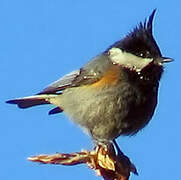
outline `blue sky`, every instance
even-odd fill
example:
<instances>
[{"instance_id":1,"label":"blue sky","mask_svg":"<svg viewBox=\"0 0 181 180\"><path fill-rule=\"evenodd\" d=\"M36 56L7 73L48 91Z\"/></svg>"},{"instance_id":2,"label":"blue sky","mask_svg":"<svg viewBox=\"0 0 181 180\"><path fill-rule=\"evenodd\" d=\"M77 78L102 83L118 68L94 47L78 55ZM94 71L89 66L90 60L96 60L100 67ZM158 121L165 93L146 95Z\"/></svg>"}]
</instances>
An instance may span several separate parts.
<instances>
[{"instance_id":1,"label":"blue sky","mask_svg":"<svg viewBox=\"0 0 181 180\"><path fill-rule=\"evenodd\" d=\"M46 115L51 106L36 107L25 110L3 103L9 99L35 94L50 83L67 73L82 66L91 58L103 51L110 45L122 37L138 23L148 17L154 8L157 8L154 24L154 34L164 56L172 57L176 60L173 63L166 65L164 74L160 84L159 95L159 102L156 111L152 120L146 128L133 137L122 137L118 138L118 142L124 153L128 155L137 167L139 173L138 177L132 175L130 179L133 180L157 179L162 180L179 179L180 175L180 163L181 159L180 130L181 125L180 116L180 103L181 99L180 90L181 86L180 79L180 61L181 57L180 52L180 31L181 27L180 20L180 1L159 1L155 0L149 1L140 0L136 1L106 0L93 0L89 1L77 0L29 0L25 1L21 0L0 0L0 75L1 87L0 91L1 95L0 107L1 115L0 137L1 145L0 152L1 160L0 167L1 171L0 175L0 179L7 180L33 179L44 180L77 179L81 180L86 179L94 180L98 179L91 170L82 165L71 167L48 165L42 165L35 163L29 162L25 159L32 155L44 153L67 152L79 151L82 149L91 149L93 146L90 138L86 135L63 114L59 114L52 116Z\"/></svg>"}]
</instances>

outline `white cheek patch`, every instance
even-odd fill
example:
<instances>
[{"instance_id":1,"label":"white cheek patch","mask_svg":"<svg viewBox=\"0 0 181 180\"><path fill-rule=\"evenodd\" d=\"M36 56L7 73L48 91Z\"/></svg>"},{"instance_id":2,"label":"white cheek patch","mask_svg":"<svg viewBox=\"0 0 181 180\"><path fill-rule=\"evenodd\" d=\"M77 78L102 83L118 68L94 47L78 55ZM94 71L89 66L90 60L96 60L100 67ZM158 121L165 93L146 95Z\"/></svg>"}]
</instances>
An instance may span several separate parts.
<instances>
[{"instance_id":1,"label":"white cheek patch","mask_svg":"<svg viewBox=\"0 0 181 180\"><path fill-rule=\"evenodd\" d=\"M139 57L130 53L125 52L118 48L113 48L109 50L109 56L111 60L114 64L118 64L124 67L128 68L132 70L136 70L134 71L139 72L150 63L154 60L151 58L145 58Z\"/></svg>"}]
</instances>

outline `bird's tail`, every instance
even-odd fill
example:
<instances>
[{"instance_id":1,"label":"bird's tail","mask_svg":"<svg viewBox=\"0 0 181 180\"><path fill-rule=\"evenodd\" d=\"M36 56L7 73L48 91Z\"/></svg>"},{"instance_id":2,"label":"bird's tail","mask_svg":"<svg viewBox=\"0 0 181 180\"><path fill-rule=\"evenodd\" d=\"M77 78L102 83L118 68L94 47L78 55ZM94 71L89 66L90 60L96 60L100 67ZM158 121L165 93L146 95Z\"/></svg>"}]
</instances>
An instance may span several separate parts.
<instances>
[{"instance_id":1,"label":"bird's tail","mask_svg":"<svg viewBox=\"0 0 181 180\"><path fill-rule=\"evenodd\" d=\"M20 108L27 108L38 105L47 104L53 104L57 106L59 105L55 102L58 100L56 100L58 96L61 96L58 94L40 94L42 95L37 95L25 97L15 99L6 101L6 103L15 104ZM54 109L49 112L49 114L53 114L57 113L62 112L62 109L59 107L58 107Z\"/></svg>"}]
</instances>

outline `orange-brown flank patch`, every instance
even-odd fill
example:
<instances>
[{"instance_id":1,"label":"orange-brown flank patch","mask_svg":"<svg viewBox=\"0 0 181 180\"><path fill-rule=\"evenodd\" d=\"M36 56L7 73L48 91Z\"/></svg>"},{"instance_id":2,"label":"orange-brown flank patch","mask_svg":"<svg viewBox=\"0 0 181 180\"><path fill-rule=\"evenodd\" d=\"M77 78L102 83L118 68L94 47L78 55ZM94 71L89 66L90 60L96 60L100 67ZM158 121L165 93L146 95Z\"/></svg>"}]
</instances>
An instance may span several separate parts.
<instances>
[{"instance_id":1,"label":"orange-brown flank patch","mask_svg":"<svg viewBox=\"0 0 181 180\"><path fill-rule=\"evenodd\" d=\"M103 87L105 86L114 85L118 82L120 74L120 70L119 66L117 66L113 65L107 72L105 72L104 76L98 81L91 85L93 87Z\"/></svg>"}]
</instances>

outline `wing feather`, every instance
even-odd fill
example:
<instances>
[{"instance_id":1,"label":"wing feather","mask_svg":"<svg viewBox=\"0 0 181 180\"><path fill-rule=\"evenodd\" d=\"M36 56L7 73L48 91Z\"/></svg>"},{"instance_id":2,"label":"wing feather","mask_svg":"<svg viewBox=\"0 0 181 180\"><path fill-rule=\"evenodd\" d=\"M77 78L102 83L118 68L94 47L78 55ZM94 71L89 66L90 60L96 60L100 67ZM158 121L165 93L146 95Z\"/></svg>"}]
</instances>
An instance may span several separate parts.
<instances>
[{"instance_id":1,"label":"wing feather","mask_svg":"<svg viewBox=\"0 0 181 180\"><path fill-rule=\"evenodd\" d=\"M67 88L81 86L94 83L98 81L102 78L104 73L110 66L111 61L107 58L107 56L103 54L103 55L96 56L93 60L88 63L82 68L78 70L73 71L70 73L64 76L51 84L41 92L38 94L58 94L60 93Z\"/></svg>"},{"instance_id":2,"label":"wing feather","mask_svg":"<svg viewBox=\"0 0 181 180\"><path fill-rule=\"evenodd\" d=\"M49 94L58 93L56 92L61 91L67 88L68 87L72 86L72 83L76 77L80 75L80 70L75 70L59 79L51 84L49 86L39 93L40 94Z\"/></svg>"}]
</instances>

